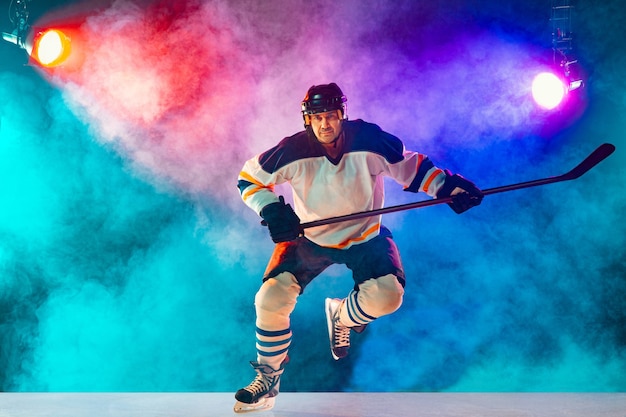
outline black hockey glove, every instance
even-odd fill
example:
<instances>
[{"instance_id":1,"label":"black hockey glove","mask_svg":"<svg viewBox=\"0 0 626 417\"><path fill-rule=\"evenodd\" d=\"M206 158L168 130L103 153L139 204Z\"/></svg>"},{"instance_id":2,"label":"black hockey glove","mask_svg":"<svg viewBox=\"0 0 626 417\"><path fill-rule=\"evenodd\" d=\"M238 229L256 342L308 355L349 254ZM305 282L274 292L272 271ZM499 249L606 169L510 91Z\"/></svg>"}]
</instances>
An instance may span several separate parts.
<instances>
[{"instance_id":1,"label":"black hockey glove","mask_svg":"<svg viewBox=\"0 0 626 417\"><path fill-rule=\"evenodd\" d=\"M445 170L447 176L441 189L438 191L437 196L439 198L451 197L452 201L448 205L458 214L465 212L471 208L480 204L484 196L481 190L472 182L457 174L452 175L451 171ZM462 192L451 195L456 188L462 189Z\"/></svg>"},{"instance_id":2,"label":"black hockey glove","mask_svg":"<svg viewBox=\"0 0 626 417\"><path fill-rule=\"evenodd\" d=\"M266 206L261 210L260 214L263 219L262 225L267 225L269 230L271 239L276 243L290 241L295 239L304 232L300 225L300 220L289 204L285 204L283 196L279 196L279 202L271 203Z\"/></svg>"}]
</instances>

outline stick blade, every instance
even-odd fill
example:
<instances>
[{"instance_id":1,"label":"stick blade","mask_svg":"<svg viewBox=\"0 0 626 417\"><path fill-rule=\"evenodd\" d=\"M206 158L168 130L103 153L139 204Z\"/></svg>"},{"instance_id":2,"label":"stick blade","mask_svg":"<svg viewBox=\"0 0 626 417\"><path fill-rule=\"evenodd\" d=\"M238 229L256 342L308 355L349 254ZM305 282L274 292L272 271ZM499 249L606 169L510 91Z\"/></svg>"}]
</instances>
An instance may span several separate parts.
<instances>
[{"instance_id":1,"label":"stick blade","mask_svg":"<svg viewBox=\"0 0 626 417\"><path fill-rule=\"evenodd\" d=\"M566 179L574 179L578 178L590 170L613 153L615 150L615 146L609 143L605 143L601 145L579 164L569 172L565 175Z\"/></svg>"}]
</instances>

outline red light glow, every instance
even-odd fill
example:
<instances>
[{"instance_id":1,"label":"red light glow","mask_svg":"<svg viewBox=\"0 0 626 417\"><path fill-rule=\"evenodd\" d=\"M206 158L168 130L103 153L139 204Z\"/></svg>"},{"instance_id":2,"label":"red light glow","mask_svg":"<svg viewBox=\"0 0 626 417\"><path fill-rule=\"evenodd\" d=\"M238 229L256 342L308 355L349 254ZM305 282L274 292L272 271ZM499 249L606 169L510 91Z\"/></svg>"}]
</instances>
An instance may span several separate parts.
<instances>
[{"instance_id":1,"label":"red light glow","mask_svg":"<svg viewBox=\"0 0 626 417\"><path fill-rule=\"evenodd\" d=\"M55 29L48 29L39 33L38 33L35 39L31 56L44 67L54 67L60 65L67 60L71 52L71 43L69 37L59 30Z\"/></svg>"}]
</instances>

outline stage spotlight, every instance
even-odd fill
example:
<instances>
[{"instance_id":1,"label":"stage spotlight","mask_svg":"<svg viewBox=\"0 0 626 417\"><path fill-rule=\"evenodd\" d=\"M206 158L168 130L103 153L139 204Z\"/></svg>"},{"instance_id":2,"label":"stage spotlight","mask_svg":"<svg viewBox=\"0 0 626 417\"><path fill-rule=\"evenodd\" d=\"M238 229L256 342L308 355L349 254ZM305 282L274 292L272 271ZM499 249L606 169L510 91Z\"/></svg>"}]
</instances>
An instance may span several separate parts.
<instances>
[{"instance_id":1,"label":"stage spotlight","mask_svg":"<svg viewBox=\"0 0 626 417\"><path fill-rule=\"evenodd\" d=\"M582 89L585 85L582 74L577 61L571 61L540 73L533 79L531 89L533 98L536 103L543 108L549 110L557 108L563 101L568 100L568 96L572 95L575 90Z\"/></svg>"},{"instance_id":2,"label":"stage spotlight","mask_svg":"<svg viewBox=\"0 0 626 417\"><path fill-rule=\"evenodd\" d=\"M2 39L8 42L12 43L26 51L30 58L30 63L35 63L44 67L54 67L60 65L68 59L71 49L71 44L70 37L65 34L62 30L55 28L32 28L28 22L30 15L28 4L33 0L13 0L9 7L9 17L14 26L13 32L2 32Z\"/></svg>"},{"instance_id":3,"label":"stage spotlight","mask_svg":"<svg viewBox=\"0 0 626 417\"><path fill-rule=\"evenodd\" d=\"M536 103L544 109L551 110L561 106L565 100L570 100L573 91L584 88L584 72L582 68L574 57L573 48L574 39L572 27L572 17L574 6L570 4L570 0L552 0L551 14L552 30L552 62L549 71L538 74L532 82L532 95Z\"/></svg>"},{"instance_id":4,"label":"stage spotlight","mask_svg":"<svg viewBox=\"0 0 626 417\"><path fill-rule=\"evenodd\" d=\"M544 72L537 75L532 82L532 94L535 101L539 106L549 110L556 108L563 100L568 90L562 79L553 73L549 72Z\"/></svg>"},{"instance_id":5,"label":"stage spotlight","mask_svg":"<svg viewBox=\"0 0 626 417\"><path fill-rule=\"evenodd\" d=\"M14 33L2 33L2 37L5 41L13 43L26 51L30 58L39 65L46 67L54 67L63 64L67 59L71 52L71 40L64 32L58 29L49 28L42 30L31 30L23 38Z\"/></svg>"}]
</instances>

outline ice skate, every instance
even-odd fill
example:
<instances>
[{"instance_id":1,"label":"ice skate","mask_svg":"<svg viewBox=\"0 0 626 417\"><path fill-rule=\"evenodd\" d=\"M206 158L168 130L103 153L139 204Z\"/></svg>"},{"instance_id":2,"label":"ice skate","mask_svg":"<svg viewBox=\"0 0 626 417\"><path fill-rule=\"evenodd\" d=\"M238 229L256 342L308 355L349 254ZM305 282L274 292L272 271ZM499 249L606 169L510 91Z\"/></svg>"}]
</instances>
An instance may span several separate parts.
<instances>
[{"instance_id":1,"label":"ice skate","mask_svg":"<svg viewBox=\"0 0 626 417\"><path fill-rule=\"evenodd\" d=\"M273 408L275 399L279 392L280 377L284 370L284 365L287 361L286 359L278 370L273 369L271 366L257 363L252 361L251 364L258 374L253 381L246 387L238 390L235 395L236 401L234 408L235 413L243 413L257 411L265 411Z\"/></svg>"},{"instance_id":2,"label":"ice skate","mask_svg":"<svg viewBox=\"0 0 626 417\"><path fill-rule=\"evenodd\" d=\"M350 345L350 328L340 324L338 312L342 301L343 300L337 299L326 298L325 307L327 321L331 352L334 359L338 360L347 356Z\"/></svg>"}]
</instances>

